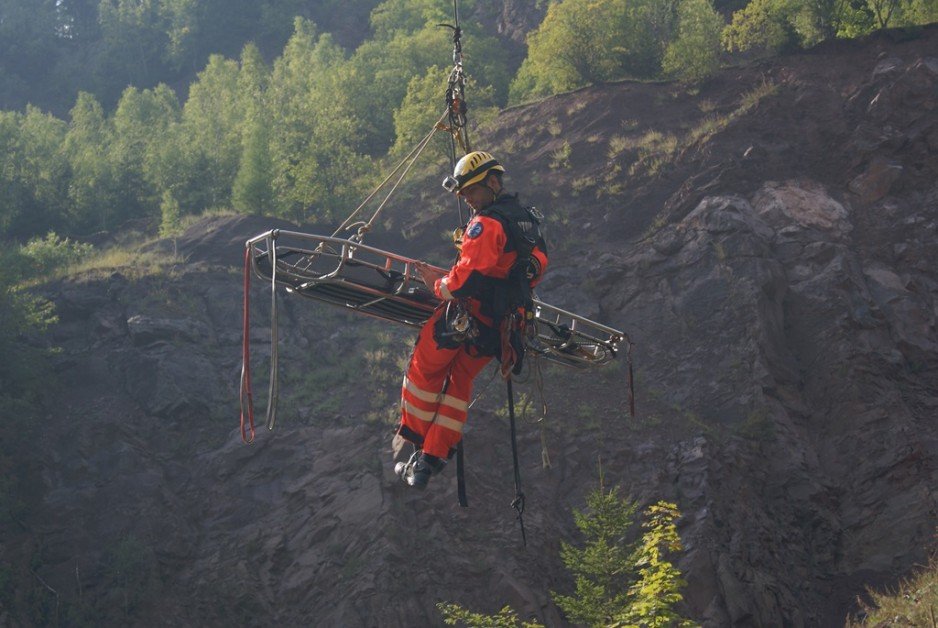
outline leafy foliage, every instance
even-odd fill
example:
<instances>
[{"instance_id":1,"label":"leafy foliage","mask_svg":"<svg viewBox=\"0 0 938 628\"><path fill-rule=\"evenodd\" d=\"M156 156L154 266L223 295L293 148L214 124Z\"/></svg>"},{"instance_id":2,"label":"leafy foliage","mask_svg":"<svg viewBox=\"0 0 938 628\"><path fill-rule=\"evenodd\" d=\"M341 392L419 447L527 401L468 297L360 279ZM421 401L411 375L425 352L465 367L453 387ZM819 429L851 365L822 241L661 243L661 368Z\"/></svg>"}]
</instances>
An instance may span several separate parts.
<instances>
[{"instance_id":1,"label":"leafy foliage","mask_svg":"<svg viewBox=\"0 0 938 628\"><path fill-rule=\"evenodd\" d=\"M647 507L642 525L644 532L638 542L628 541L635 526L636 501L618 496L618 488L607 490L601 485L588 495L586 510L573 512L575 524L586 540L581 548L562 542L561 558L568 571L575 577L575 591L571 596L552 592L553 599L571 622L596 627L691 627L693 623L680 615L674 608L683 600L680 589L685 585L678 570L667 557L683 550L674 523L680 515L675 504L660 502ZM492 616L472 612L456 604L442 603L438 605L448 626L461 622L474 627L511 628L519 626L517 615L508 605ZM532 627L540 624L524 623L519 625Z\"/></svg>"},{"instance_id":2,"label":"leafy foliage","mask_svg":"<svg viewBox=\"0 0 938 628\"><path fill-rule=\"evenodd\" d=\"M358 195L357 180L369 171L370 159L356 151L352 142L359 137L362 122L350 113L351 103L343 82L347 72L345 53L328 34L319 35L315 25L308 21L296 20L296 29L283 54L275 63L267 101L272 117L270 150L274 170L273 187L277 202L277 214L291 218L309 219L314 215L327 219L333 211L348 207Z\"/></svg>"},{"instance_id":3,"label":"leafy foliage","mask_svg":"<svg viewBox=\"0 0 938 628\"><path fill-rule=\"evenodd\" d=\"M678 7L678 23L677 36L667 47L662 63L662 68L664 72L690 82L698 82L713 74L719 68L720 38L724 25L723 19L716 11L709 0L682 0Z\"/></svg>"},{"instance_id":4,"label":"leafy foliage","mask_svg":"<svg viewBox=\"0 0 938 628\"><path fill-rule=\"evenodd\" d=\"M685 584L678 569L666 558L670 555L684 550L674 524L680 515L675 504L661 501L648 507L645 512L645 519L642 526L645 531L640 545L630 561L638 569L639 580L629 588L631 600L626 609L616 616L616 624L622 626L638 625L650 628L685 627L694 625L674 610L674 606L683 600L680 590Z\"/></svg>"},{"instance_id":5,"label":"leafy foliage","mask_svg":"<svg viewBox=\"0 0 938 628\"><path fill-rule=\"evenodd\" d=\"M760 49L773 53L796 46L799 37L795 27L796 23L803 22L802 16L808 5L800 0L752 0L749 5L734 14L731 23L723 32L723 43L729 51L745 51L753 49Z\"/></svg>"},{"instance_id":6,"label":"leafy foliage","mask_svg":"<svg viewBox=\"0 0 938 628\"><path fill-rule=\"evenodd\" d=\"M20 248L19 255L23 262L20 267L20 278L31 278L47 275L56 271L61 271L86 259L93 253L94 249L93 245L72 241L68 238L62 238L53 232L49 232L44 238L33 238L25 245Z\"/></svg>"},{"instance_id":7,"label":"leafy foliage","mask_svg":"<svg viewBox=\"0 0 938 628\"><path fill-rule=\"evenodd\" d=\"M187 217L225 208L304 221L329 219L349 211L379 179L388 158L397 160L425 135L442 113L445 78L451 63L451 30L439 26L451 20L449 3L433 0L147 0L0 0L0 101L24 106L22 111L0 111L0 236L23 240L52 231L67 234L116 229L132 220L170 232ZM528 38L528 55L512 80L507 46L481 26L491 6L479 0L460 0L466 68L469 73L470 122L478 124L507 103L609 80L671 76L690 82L703 80L720 65L719 35L730 50L778 50L837 36L861 34L877 27L922 23L938 19L935 0L754 0L737 12L724 31L720 15L740 6L743 0L560 0L549 3L543 22ZM24 103L33 81L51 91L38 97L51 103L52 93L78 93L65 120ZM349 33L349 19L364 23L368 14L372 37L364 41ZM450 149L447 136L440 134L432 151L439 157ZM168 85L185 86L188 81L184 103ZM566 166L564 153L556 153L554 167Z\"/></svg>"},{"instance_id":8,"label":"leafy foliage","mask_svg":"<svg viewBox=\"0 0 938 628\"><path fill-rule=\"evenodd\" d=\"M637 504L629 499L620 499L615 488L607 491L602 486L597 490L587 495L587 511L574 511L575 524L587 541L581 549L564 542L561 549L561 558L567 568L575 577L575 591L573 595L552 594L555 602L572 622L594 626L606 626L629 604L629 585L632 575L629 557L634 548L626 539L633 524Z\"/></svg>"},{"instance_id":9,"label":"leafy foliage","mask_svg":"<svg viewBox=\"0 0 938 628\"><path fill-rule=\"evenodd\" d=\"M505 606L497 613L493 615L488 615L472 612L458 605L441 602L437 605L443 617L445 625L456 625L462 623L473 628L542 628L542 624L535 621L522 621L517 617L517 613L509 606Z\"/></svg>"},{"instance_id":10,"label":"leafy foliage","mask_svg":"<svg viewBox=\"0 0 938 628\"><path fill-rule=\"evenodd\" d=\"M801 46L808 47L835 36L844 37L856 37L880 28L926 24L938 20L938 3L928 0L752 0L746 7L734 13L731 23L723 33L723 42L727 49L743 51L756 50L772 53Z\"/></svg>"},{"instance_id":11,"label":"leafy foliage","mask_svg":"<svg viewBox=\"0 0 938 628\"><path fill-rule=\"evenodd\" d=\"M67 131L65 123L32 107L27 107L25 114L13 112L0 112L0 235L26 236L60 226L65 212L68 185L68 172L67 161L61 148Z\"/></svg>"},{"instance_id":12,"label":"leafy foliage","mask_svg":"<svg viewBox=\"0 0 938 628\"><path fill-rule=\"evenodd\" d=\"M677 0L563 0L550 6L540 27L528 37L529 52L511 86L511 99L514 103L527 98L557 93L594 83L626 78L653 78L661 75L663 58L668 45L674 37L677 24ZM684 30L691 32L688 24Z\"/></svg>"}]
</instances>

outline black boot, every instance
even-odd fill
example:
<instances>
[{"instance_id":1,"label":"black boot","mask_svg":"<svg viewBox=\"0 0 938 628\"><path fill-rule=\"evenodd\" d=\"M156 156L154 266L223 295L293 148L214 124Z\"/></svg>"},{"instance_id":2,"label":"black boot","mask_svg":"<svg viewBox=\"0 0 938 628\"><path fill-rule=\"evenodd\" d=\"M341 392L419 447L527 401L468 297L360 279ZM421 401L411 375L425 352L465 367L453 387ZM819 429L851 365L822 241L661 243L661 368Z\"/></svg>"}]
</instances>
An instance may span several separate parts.
<instances>
[{"instance_id":1,"label":"black boot","mask_svg":"<svg viewBox=\"0 0 938 628\"><path fill-rule=\"evenodd\" d=\"M395 468L395 472L400 476L405 483L412 487L419 489L424 489L427 485L431 476L442 471L446 464L446 460L430 455L424 453L418 450L411 457L407 463L398 463Z\"/></svg>"}]
</instances>

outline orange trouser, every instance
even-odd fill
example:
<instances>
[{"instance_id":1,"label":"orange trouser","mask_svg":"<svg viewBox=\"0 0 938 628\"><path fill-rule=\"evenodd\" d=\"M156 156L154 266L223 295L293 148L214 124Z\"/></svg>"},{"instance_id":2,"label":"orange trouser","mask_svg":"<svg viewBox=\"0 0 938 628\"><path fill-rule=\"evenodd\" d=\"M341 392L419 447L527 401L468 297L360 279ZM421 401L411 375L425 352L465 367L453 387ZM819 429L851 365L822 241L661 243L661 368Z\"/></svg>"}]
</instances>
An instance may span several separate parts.
<instances>
[{"instance_id":1,"label":"orange trouser","mask_svg":"<svg viewBox=\"0 0 938 628\"><path fill-rule=\"evenodd\" d=\"M440 348L434 337L434 327L446 308L439 308L421 330L402 387L402 420L398 433L431 455L445 459L461 439L474 379L492 358L488 356L472 356L463 344L455 348Z\"/></svg>"}]
</instances>

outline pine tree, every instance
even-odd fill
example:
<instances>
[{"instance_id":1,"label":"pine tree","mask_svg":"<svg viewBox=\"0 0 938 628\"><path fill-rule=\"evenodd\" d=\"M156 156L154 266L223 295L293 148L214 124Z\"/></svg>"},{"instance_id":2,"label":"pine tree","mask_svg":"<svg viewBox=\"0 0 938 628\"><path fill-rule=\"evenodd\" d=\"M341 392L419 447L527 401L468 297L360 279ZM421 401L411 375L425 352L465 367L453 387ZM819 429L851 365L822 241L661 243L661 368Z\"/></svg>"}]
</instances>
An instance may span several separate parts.
<instances>
[{"instance_id":1,"label":"pine tree","mask_svg":"<svg viewBox=\"0 0 938 628\"><path fill-rule=\"evenodd\" d=\"M633 528L637 503L628 498L619 498L617 488L606 491L600 475L600 487L588 495L586 511L574 511L575 524L586 539L582 549L563 542L560 559L575 578L575 591L571 596L551 592L554 600L571 622L596 627L640 628L691 627L697 625L680 615L674 607L683 600L680 590L685 584L677 567L666 558L683 549L674 522L681 516L676 505L661 501L647 508L642 526L644 532L639 542L628 542ZM494 615L475 613L457 604L439 603L438 607L448 625L464 624L476 628L532 628L539 624L519 622L516 612L507 605Z\"/></svg>"},{"instance_id":2,"label":"pine tree","mask_svg":"<svg viewBox=\"0 0 938 628\"><path fill-rule=\"evenodd\" d=\"M626 607L629 601L629 583L632 573L629 557L633 551L633 545L626 540L629 531L633 526L637 504L627 498L619 498L616 487L606 492L600 480L600 487L587 496L587 510L574 512L575 523L587 541L581 550L565 542L561 546L561 558L565 566L575 577L575 594L567 596L552 592L553 599L571 621L596 626L605 626Z\"/></svg>"},{"instance_id":3,"label":"pine tree","mask_svg":"<svg viewBox=\"0 0 938 628\"><path fill-rule=\"evenodd\" d=\"M640 545L629 561L638 570L639 580L629 588L629 602L624 611L616 616L615 626L625 627L638 626L650 628L687 627L695 625L675 611L674 606L683 600L680 590L685 584L677 567L666 558L671 554L682 551L682 545L674 523L680 516L676 504L660 501L647 508L642 526L645 530Z\"/></svg>"}]
</instances>

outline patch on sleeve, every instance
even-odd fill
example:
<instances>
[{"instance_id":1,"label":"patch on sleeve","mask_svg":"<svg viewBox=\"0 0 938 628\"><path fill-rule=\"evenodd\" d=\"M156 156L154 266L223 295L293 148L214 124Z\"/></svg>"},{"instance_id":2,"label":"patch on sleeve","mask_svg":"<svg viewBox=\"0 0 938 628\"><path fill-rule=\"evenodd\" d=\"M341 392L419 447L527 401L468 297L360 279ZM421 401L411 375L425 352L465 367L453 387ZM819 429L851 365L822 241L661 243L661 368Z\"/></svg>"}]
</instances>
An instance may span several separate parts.
<instances>
[{"instance_id":1,"label":"patch on sleeve","mask_svg":"<svg viewBox=\"0 0 938 628\"><path fill-rule=\"evenodd\" d=\"M476 222L470 225L466 233L467 238L474 239L481 235L483 231L483 224L480 222Z\"/></svg>"}]
</instances>

